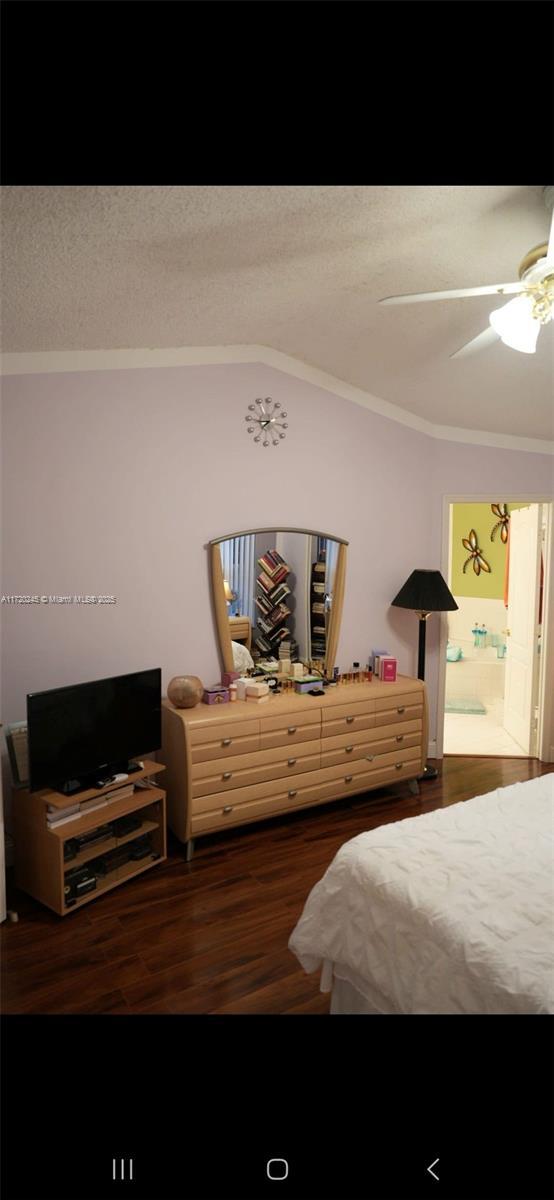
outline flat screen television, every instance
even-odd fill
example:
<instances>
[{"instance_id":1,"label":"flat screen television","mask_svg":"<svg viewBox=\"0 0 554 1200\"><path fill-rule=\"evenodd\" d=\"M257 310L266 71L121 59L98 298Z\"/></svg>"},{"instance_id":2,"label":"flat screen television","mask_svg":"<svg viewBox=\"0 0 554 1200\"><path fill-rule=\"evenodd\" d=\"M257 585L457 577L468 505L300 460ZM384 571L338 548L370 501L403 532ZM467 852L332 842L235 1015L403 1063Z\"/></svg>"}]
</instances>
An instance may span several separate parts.
<instances>
[{"instance_id":1,"label":"flat screen television","mask_svg":"<svg viewBox=\"0 0 554 1200\"><path fill-rule=\"evenodd\" d=\"M68 794L109 781L117 772L128 773L138 767L130 761L135 756L158 750L161 745L161 669L157 668L27 695L27 712L29 767L29 785L31 791L49 787Z\"/></svg>"}]
</instances>

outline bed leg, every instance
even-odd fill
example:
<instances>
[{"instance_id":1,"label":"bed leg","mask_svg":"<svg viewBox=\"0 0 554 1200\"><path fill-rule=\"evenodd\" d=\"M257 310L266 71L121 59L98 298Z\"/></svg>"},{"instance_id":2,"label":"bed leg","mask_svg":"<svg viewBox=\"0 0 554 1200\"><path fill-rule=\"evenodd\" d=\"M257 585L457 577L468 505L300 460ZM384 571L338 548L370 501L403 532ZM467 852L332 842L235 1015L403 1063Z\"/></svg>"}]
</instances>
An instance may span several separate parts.
<instances>
[{"instance_id":1,"label":"bed leg","mask_svg":"<svg viewBox=\"0 0 554 1200\"><path fill-rule=\"evenodd\" d=\"M420 794L419 784L417 779L413 779L408 782L409 789L412 794L416 796Z\"/></svg>"},{"instance_id":2,"label":"bed leg","mask_svg":"<svg viewBox=\"0 0 554 1200\"><path fill-rule=\"evenodd\" d=\"M192 859L194 851L194 843L193 839L189 839L186 844L185 849L185 861L189 863Z\"/></svg>"}]
</instances>

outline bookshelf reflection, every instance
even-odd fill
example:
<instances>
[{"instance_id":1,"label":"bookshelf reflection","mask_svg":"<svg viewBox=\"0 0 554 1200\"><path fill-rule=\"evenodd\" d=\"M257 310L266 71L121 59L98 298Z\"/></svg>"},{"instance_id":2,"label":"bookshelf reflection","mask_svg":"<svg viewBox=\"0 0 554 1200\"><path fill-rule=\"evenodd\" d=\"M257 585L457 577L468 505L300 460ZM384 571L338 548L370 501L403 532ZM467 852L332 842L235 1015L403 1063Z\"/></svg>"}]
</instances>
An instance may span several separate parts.
<instances>
[{"instance_id":1,"label":"bookshelf reflection","mask_svg":"<svg viewBox=\"0 0 554 1200\"><path fill-rule=\"evenodd\" d=\"M270 660L311 663L323 670L331 670L330 649L334 658L341 613L347 543L342 539L315 531L282 528L246 531L215 540L211 543L214 604L224 669L233 670L237 660L236 642L247 646L255 664Z\"/></svg>"}]
</instances>

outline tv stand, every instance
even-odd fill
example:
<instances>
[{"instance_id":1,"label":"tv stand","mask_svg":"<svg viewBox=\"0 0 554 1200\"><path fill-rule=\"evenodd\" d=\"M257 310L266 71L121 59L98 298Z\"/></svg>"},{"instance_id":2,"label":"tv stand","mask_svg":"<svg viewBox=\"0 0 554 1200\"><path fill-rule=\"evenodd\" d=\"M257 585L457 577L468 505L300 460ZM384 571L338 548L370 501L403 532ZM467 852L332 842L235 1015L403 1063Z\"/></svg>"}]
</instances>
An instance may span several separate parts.
<instances>
[{"instance_id":1,"label":"tv stand","mask_svg":"<svg viewBox=\"0 0 554 1200\"><path fill-rule=\"evenodd\" d=\"M26 789L18 790L14 813L16 850L16 885L63 917L128 880L158 865L166 859L165 790L159 788L152 778L165 769L162 763L145 761L134 777L132 794L128 793L125 781L107 785L102 789L80 790L79 802L99 798L100 805L71 814L68 820L50 826L47 820L48 810L72 808L68 793L46 789L31 793ZM74 872L87 866L88 873L80 894L74 890ZM126 825L119 818L131 816L135 819ZM66 842L71 843L71 855L64 850ZM118 787L125 794L118 798ZM146 848L141 844L148 838ZM97 833L95 837L81 837Z\"/></svg>"},{"instance_id":2,"label":"tv stand","mask_svg":"<svg viewBox=\"0 0 554 1200\"><path fill-rule=\"evenodd\" d=\"M130 761L129 762L112 765L105 774L84 776L80 779L69 779L59 786L57 790L64 796L72 796L78 793L92 789L103 789L109 786L116 785L124 781L117 778L118 774L126 777L142 770L140 762Z\"/></svg>"}]
</instances>

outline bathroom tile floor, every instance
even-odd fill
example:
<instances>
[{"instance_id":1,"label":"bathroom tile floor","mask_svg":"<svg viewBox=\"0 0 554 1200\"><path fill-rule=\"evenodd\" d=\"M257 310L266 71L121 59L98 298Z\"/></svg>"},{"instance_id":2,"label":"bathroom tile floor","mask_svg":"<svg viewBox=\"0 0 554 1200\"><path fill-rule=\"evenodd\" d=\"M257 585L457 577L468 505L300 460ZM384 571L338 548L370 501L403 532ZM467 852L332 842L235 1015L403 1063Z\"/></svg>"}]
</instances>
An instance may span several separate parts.
<instances>
[{"instance_id":1,"label":"bathroom tile floor","mask_svg":"<svg viewBox=\"0 0 554 1200\"><path fill-rule=\"evenodd\" d=\"M525 752L505 730L500 722L497 712L492 711L482 715L445 713L443 753L448 754L491 755L528 757Z\"/></svg>"}]
</instances>

